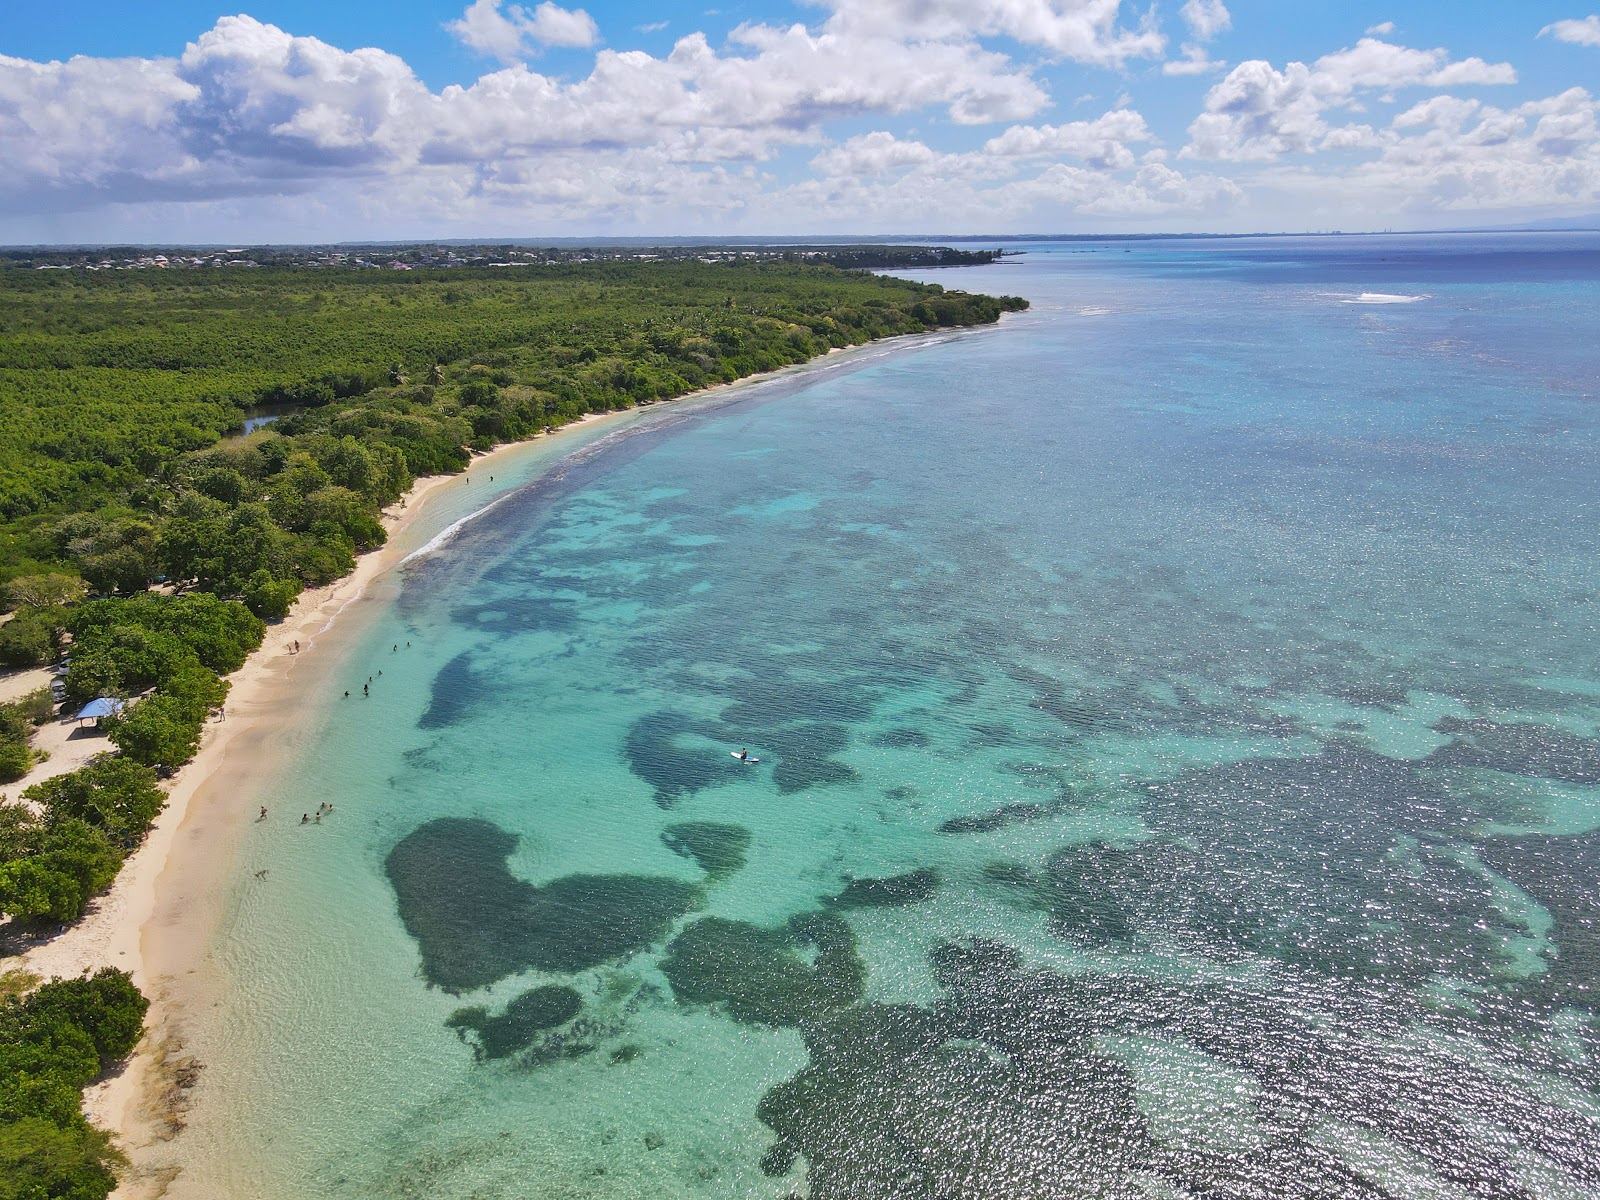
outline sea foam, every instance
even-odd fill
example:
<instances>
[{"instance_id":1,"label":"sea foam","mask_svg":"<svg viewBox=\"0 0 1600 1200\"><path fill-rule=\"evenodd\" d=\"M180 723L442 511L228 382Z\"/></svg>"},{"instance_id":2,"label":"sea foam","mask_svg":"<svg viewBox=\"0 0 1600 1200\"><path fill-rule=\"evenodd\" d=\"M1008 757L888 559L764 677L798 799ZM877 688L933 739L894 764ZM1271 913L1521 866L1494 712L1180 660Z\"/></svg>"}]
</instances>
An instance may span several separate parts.
<instances>
[{"instance_id":1,"label":"sea foam","mask_svg":"<svg viewBox=\"0 0 1600 1200\"><path fill-rule=\"evenodd\" d=\"M1369 292L1364 292L1358 296L1341 298L1341 303L1352 304L1375 305L1410 304L1418 302L1431 298L1425 295L1411 295Z\"/></svg>"}]
</instances>

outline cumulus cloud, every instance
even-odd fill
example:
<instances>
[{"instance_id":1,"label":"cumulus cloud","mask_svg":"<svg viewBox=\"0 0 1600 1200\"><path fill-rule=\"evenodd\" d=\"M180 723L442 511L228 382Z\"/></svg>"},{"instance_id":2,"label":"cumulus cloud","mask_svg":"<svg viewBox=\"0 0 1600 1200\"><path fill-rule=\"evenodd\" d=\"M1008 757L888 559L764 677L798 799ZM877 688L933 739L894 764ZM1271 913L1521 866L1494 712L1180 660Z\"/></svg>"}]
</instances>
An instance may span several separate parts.
<instances>
[{"instance_id":1,"label":"cumulus cloud","mask_svg":"<svg viewBox=\"0 0 1600 1200\"><path fill-rule=\"evenodd\" d=\"M907 213L939 212L944 219L996 228L996 223L1052 225L1070 217L1149 219L1181 213L1186 218L1226 211L1244 199L1234 183L1211 175L1189 176L1167 166L1159 146L1137 157L1129 145L1147 145L1155 139L1143 116L1132 108L1117 108L1093 120L1051 125L1013 125L970 152L941 152L920 141L878 131L853 137L816 155L810 163L819 177L774 193L773 200L803 210L853 213L861 221L902 223Z\"/></svg>"},{"instance_id":2,"label":"cumulus cloud","mask_svg":"<svg viewBox=\"0 0 1600 1200\"><path fill-rule=\"evenodd\" d=\"M918 141L900 139L885 130L855 137L816 156L810 164L824 175L839 177L865 177L880 176L934 162L940 157L933 149Z\"/></svg>"},{"instance_id":3,"label":"cumulus cloud","mask_svg":"<svg viewBox=\"0 0 1600 1200\"><path fill-rule=\"evenodd\" d=\"M1059 227L1069 216L1094 221L1216 218L1247 202L1240 184L1180 162L1183 157L1266 163L1247 174L1253 197L1277 189L1321 201L1343 195L1387 213L1413 199L1431 209L1597 202L1596 102L1583 90L1506 108L1451 94L1418 97L1386 124L1373 100L1404 88L1453 90L1515 80L1511 67L1368 39L1308 64L1240 63L1210 89L1181 156L1169 156L1127 95L1094 120L1053 120L1038 61L1053 57L1114 67L1166 54L1161 35L1134 10L1110 0L821 0L812 24L745 23L715 45L698 32L678 39L667 54L597 48L587 75L547 76L528 64L526 50L599 35L581 9L476 1L461 14L480 50L505 62L469 85L430 90L401 58L373 48L346 50L242 16L223 18L175 57L42 63L0 56L0 210L5 228L93 207L95 236L109 236L121 213L169 213L168 230L195 228L192 213L230 211L242 222L277 211L291 237L336 227L358 237L378 223L395 236L436 236L442 228L578 227L586 231L755 226L763 231L901 225L910 213L949 227ZM1195 38L1167 74L1219 69L1200 39L1223 31L1226 6L1197 0L1184 17ZM959 153L904 132L909 115L922 127L992 124ZM1297 152L1339 152L1336 177L1278 161ZM861 134L834 142L843 122Z\"/></svg>"},{"instance_id":4,"label":"cumulus cloud","mask_svg":"<svg viewBox=\"0 0 1600 1200\"><path fill-rule=\"evenodd\" d=\"M90 60L42 64L0 57L0 126L10 169L0 180L0 194L57 189L122 197L130 172L169 188L200 180L205 188L280 190L313 171L396 172L419 166L487 161L567 149L650 148L683 161L761 160L785 145L823 141L822 125L831 119L939 108L957 123L1024 119L1043 108L1048 98L1026 70L972 42L908 42L758 25L741 27L720 53L699 33L680 39L667 56L601 50L588 77L565 83L516 63L465 86L432 93L400 58L374 48L348 51L241 16L223 18L174 60Z\"/></svg>"},{"instance_id":5,"label":"cumulus cloud","mask_svg":"<svg viewBox=\"0 0 1600 1200\"><path fill-rule=\"evenodd\" d=\"M403 59L374 48L347 50L244 16L221 18L175 58L38 63L0 57L0 132L8 170L0 175L0 198L12 214L138 203L158 196L180 201L348 190L365 198L360 181L382 180L387 195L407 194L432 179L442 195L555 197L565 189L588 189L600 209L649 192L642 179L627 183L625 165L718 178L732 192L762 187L743 174L797 146L825 146L831 122L925 112L958 125L1025 122L1048 107L1051 98L1013 42L1029 49L1028 60L1060 59L1115 68L1166 50L1152 12L1113 0L814 0L821 16L812 24L745 23L715 47L698 32L679 39L665 56L599 48L587 75L567 80L533 70L525 60L544 47L595 47L600 31L586 10L551 3L473 0L445 28L464 45L503 64L468 85L430 90ZM890 137L830 150L818 169L832 170L850 154L858 171L901 166L920 144ZM1083 170L1133 162L1123 139L1110 132L1100 139L1061 132L1063 154L1083 153ZM1219 0L1193 0L1198 22L1216 24Z\"/></svg>"},{"instance_id":6,"label":"cumulus cloud","mask_svg":"<svg viewBox=\"0 0 1600 1200\"><path fill-rule=\"evenodd\" d=\"M1154 139L1142 115L1133 109L1117 109L1093 121L1041 126L1014 126L984 144L983 152L991 156L1011 158L1055 157L1070 156L1080 159L1093 169L1111 171L1126 169L1134 164L1134 156L1127 143L1149 142Z\"/></svg>"},{"instance_id":7,"label":"cumulus cloud","mask_svg":"<svg viewBox=\"0 0 1600 1200\"><path fill-rule=\"evenodd\" d=\"M593 45L599 40L598 26L583 9L566 10L546 0L531 10L515 3L502 12L501 0L474 0L459 19L446 23L445 28L462 43L479 53L508 63L522 58L533 48L548 46L584 48Z\"/></svg>"},{"instance_id":8,"label":"cumulus cloud","mask_svg":"<svg viewBox=\"0 0 1600 1200\"><path fill-rule=\"evenodd\" d=\"M1186 0L1180 11L1180 15L1190 28L1195 38L1201 42L1209 41L1219 33L1231 28L1231 15L1221 0Z\"/></svg>"},{"instance_id":9,"label":"cumulus cloud","mask_svg":"<svg viewBox=\"0 0 1600 1200\"><path fill-rule=\"evenodd\" d=\"M1551 36L1563 42L1589 46L1600 46L1600 15L1590 15L1581 19L1565 19L1543 27L1538 36Z\"/></svg>"},{"instance_id":10,"label":"cumulus cloud","mask_svg":"<svg viewBox=\"0 0 1600 1200\"><path fill-rule=\"evenodd\" d=\"M1204 46L1186 43L1182 48L1184 57L1170 60L1162 64L1162 73L1169 76L1187 76L1213 73L1227 68L1226 61L1212 60Z\"/></svg>"},{"instance_id":11,"label":"cumulus cloud","mask_svg":"<svg viewBox=\"0 0 1600 1200\"><path fill-rule=\"evenodd\" d=\"M1330 110L1353 105L1359 93L1415 86L1435 87L1516 83L1516 72L1508 63L1490 64L1476 57L1451 62L1445 49L1417 50L1365 37L1355 46L1320 58L1312 65L1291 61L1281 72L1263 60L1244 61L1208 92L1203 113L1189 126L1190 141L1183 156L1238 161L1267 161L1287 154L1315 150L1328 139L1330 128L1323 116Z\"/></svg>"},{"instance_id":12,"label":"cumulus cloud","mask_svg":"<svg viewBox=\"0 0 1600 1200\"><path fill-rule=\"evenodd\" d=\"M1194 40L1182 44L1182 57L1165 62L1162 66L1162 73L1169 76L1187 76L1211 73L1225 69L1228 63L1212 59L1204 44L1231 27L1231 15L1221 0L1186 0L1179 13L1191 30Z\"/></svg>"},{"instance_id":13,"label":"cumulus cloud","mask_svg":"<svg viewBox=\"0 0 1600 1200\"><path fill-rule=\"evenodd\" d=\"M1076 62L1118 67L1131 58L1158 58L1165 50L1165 39L1148 12L1132 30L1120 24L1122 0L818 0L833 13L828 28L843 34L901 38L917 41L950 41L1002 36ZM1221 8L1220 0L1189 0L1204 7Z\"/></svg>"},{"instance_id":14,"label":"cumulus cloud","mask_svg":"<svg viewBox=\"0 0 1600 1200\"><path fill-rule=\"evenodd\" d=\"M1554 96L1503 109L1472 99L1443 96L1431 98L1396 116L1386 134L1381 156L1350 173L1349 185L1406 209L1439 212L1591 205L1600 202L1600 103L1583 88L1573 88Z\"/></svg>"}]
</instances>

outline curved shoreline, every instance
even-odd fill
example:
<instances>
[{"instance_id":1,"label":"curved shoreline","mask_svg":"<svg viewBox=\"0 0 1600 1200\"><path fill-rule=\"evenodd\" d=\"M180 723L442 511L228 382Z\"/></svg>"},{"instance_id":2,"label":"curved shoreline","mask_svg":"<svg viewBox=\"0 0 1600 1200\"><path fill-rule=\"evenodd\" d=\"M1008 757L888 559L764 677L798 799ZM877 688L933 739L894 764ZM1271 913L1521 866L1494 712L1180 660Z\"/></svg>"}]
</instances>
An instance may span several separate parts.
<instances>
[{"instance_id":1,"label":"curved shoreline","mask_svg":"<svg viewBox=\"0 0 1600 1200\"><path fill-rule=\"evenodd\" d=\"M112 886L80 921L52 941L23 953L18 965L47 978L76 975L108 965L127 970L151 1002L145 1038L121 1070L85 1092L84 1111L137 1159L115 1196L161 1196L176 1173L171 1166L138 1164L139 1151L168 1142L182 1126L183 1095L201 1065L184 1058L183 1031L189 1004L204 986L195 976L220 922L241 836L254 816L254 800L286 761L282 735L306 724L308 690L329 676L364 623L356 617L381 611L379 585L398 582L396 567L446 546L456 531L566 458L563 453L522 476L517 460L545 453L551 441L586 429L604 438L600 428L641 420L655 406L588 415L548 434L498 447L475 458L466 474L420 477L400 502L383 513L387 544L359 558L354 572L327 586L303 592L286 619L268 627L262 645L230 679L226 718L205 727L199 754L176 775L166 807ZM747 390L973 334L995 326L925 331L839 349L809 361L659 402L686 417ZM492 491L473 487L478 502L430 531L441 499L470 483L471 472L497 467L508 472L507 481Z\"/></svg>"}]
</instances>

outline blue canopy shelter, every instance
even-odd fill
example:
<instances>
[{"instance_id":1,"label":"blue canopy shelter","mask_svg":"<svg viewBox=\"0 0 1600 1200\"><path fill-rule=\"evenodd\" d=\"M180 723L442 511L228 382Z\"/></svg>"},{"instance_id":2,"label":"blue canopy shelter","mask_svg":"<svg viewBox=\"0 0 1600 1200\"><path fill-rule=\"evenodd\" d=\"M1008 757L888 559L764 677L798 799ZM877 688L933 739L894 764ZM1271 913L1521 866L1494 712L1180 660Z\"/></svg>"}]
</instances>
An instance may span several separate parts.
<instances>
[{"instance_id":1,"label":"blue canopy shelter","mask_svg":"<svg viewBox=\"0 0 1600 1200\"><path fill-rule=\"evenodd\" d=\"M93 720L97 722L103 717L119 713L124 710L125 704L123 700L111 697L100 697L86 704L75 717L80 723L87 720Z\"/></svg>"}]
</instances>

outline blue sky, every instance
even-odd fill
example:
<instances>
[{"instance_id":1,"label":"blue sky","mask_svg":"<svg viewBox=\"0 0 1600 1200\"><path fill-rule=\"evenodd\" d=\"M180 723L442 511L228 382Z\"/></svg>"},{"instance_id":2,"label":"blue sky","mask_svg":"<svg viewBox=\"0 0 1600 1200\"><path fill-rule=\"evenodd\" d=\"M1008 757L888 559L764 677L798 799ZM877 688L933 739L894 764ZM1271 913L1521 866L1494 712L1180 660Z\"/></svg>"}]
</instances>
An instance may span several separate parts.
<instances>
[{"instance_id":1,"label":"blue sky","mask_svg":"<svg viewBox=\"0 0 1600 1200\"><path fill-rule=\"evenodd\" d=\"M383 5L267 0L234 10L192 0L151 5L61 0L8 13L0 27L0 241L260 241L611 234L974 233L1428 228L1535 219L1600 211L1600 15L1566 2L1298 3L1261 0L826 0L716 5L399 0Z\"/></svg>"}]
</instances>

